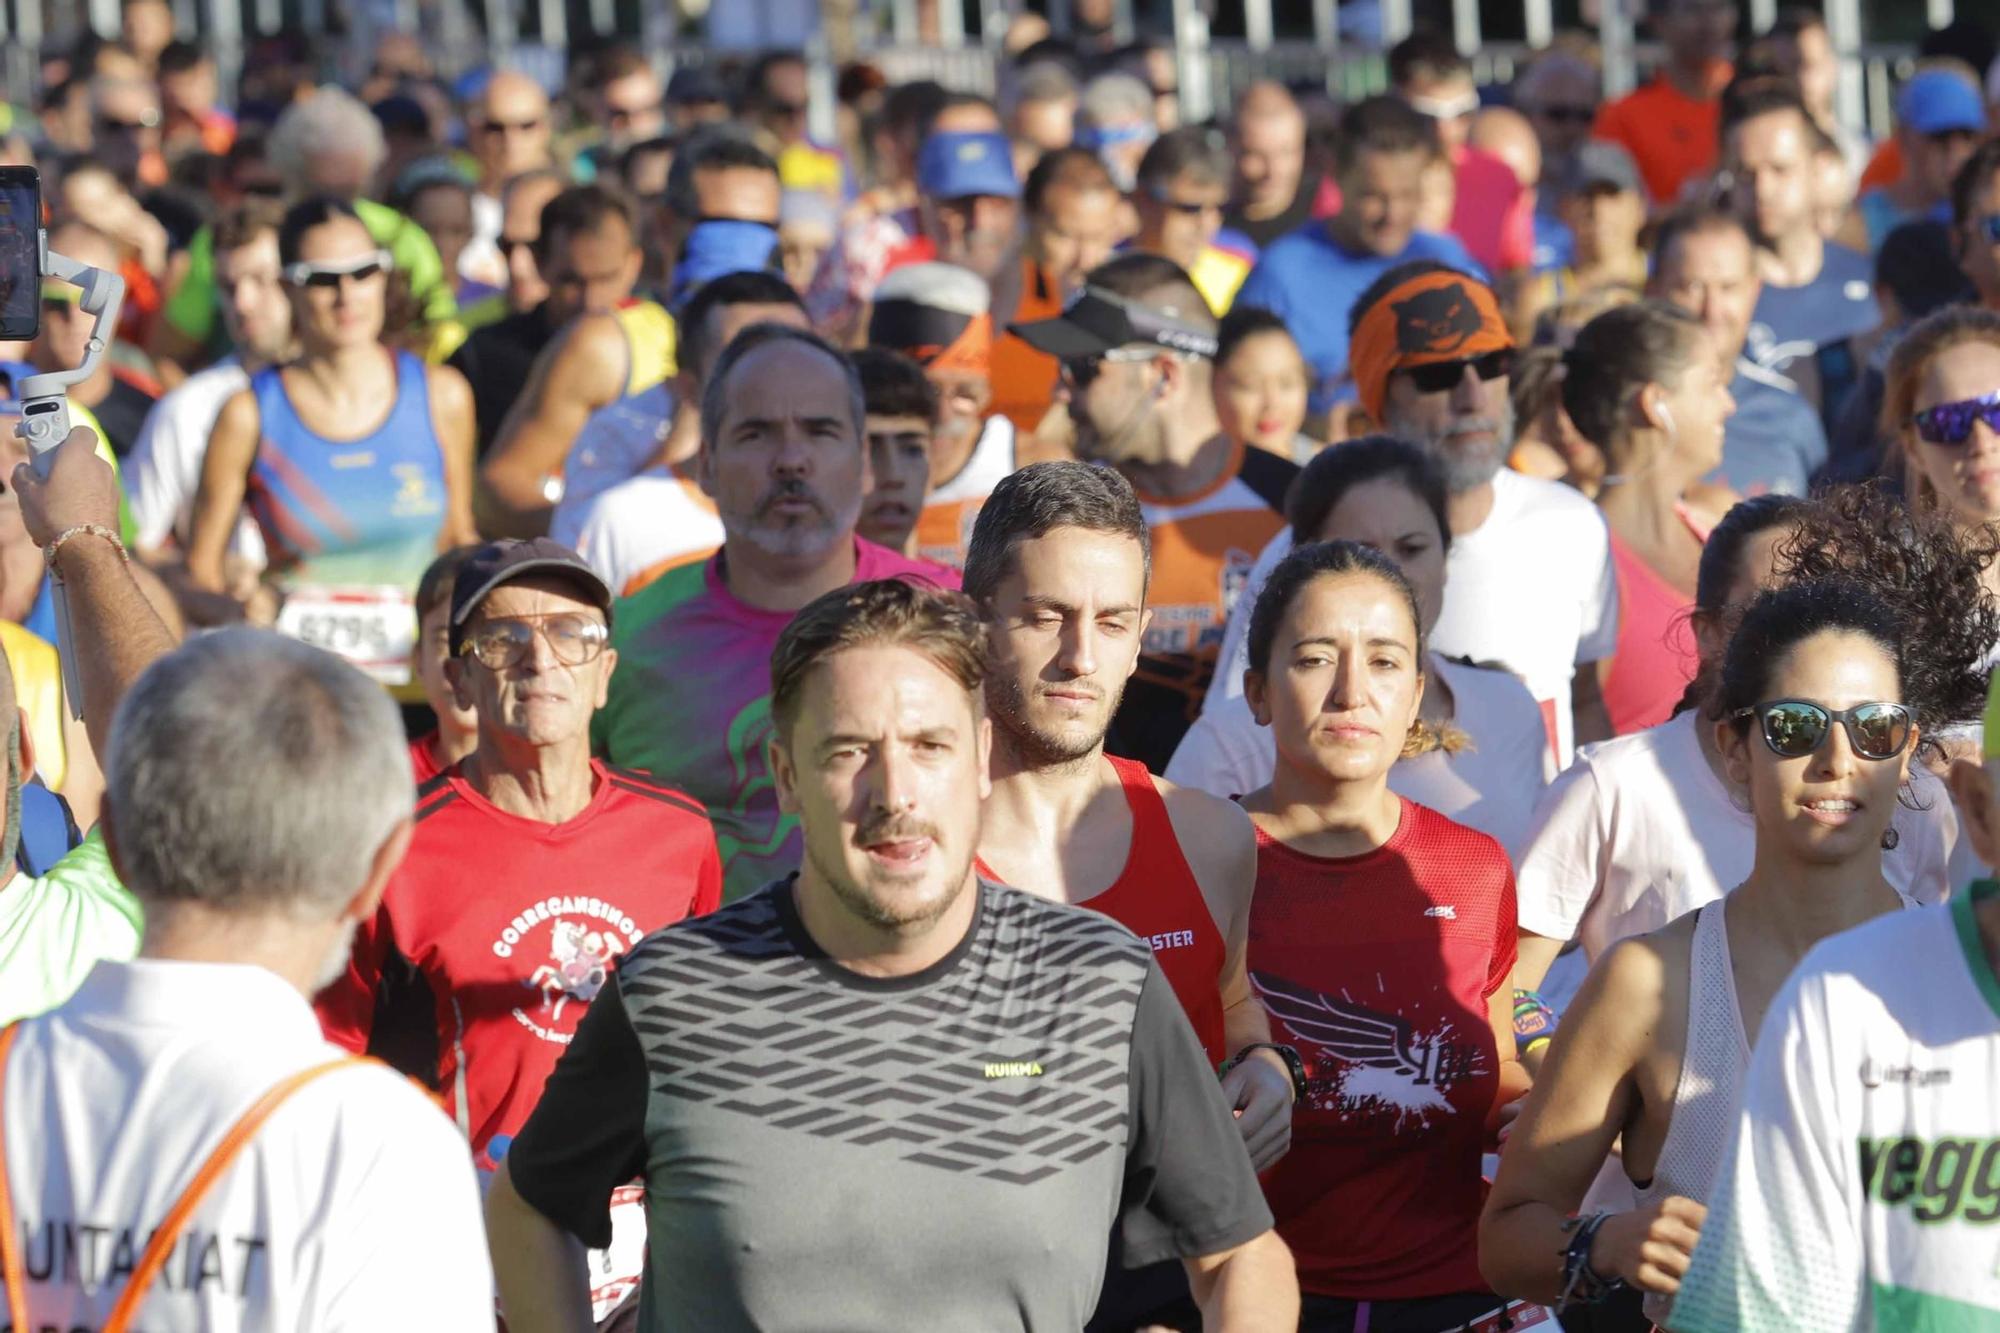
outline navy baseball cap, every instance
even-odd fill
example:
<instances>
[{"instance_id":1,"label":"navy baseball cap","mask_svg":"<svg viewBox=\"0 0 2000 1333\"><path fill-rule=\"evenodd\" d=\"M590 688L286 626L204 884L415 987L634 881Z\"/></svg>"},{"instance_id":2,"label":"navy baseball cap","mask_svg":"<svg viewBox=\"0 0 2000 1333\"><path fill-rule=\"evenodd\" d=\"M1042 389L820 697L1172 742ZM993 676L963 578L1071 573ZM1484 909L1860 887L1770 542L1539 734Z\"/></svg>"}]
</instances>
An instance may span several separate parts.
<instances>
[{"instance_id":1,"label":"navy baseball cap","mask_svg":"<svg viewBox=\"0 0 2000 1333\"><path fill-rule=\"evenodd\" d=\"M1087 287L1058 317L1009 325L1009 330L1036 349L1064 361L1098 357L1122 347L1145 344L1212 359L1220 346L1215 334L1178 319L1172 312L1157 310L1101 288Z\"/></svg>"},{"instance_id":2,"label":"navy baseball cap","mask_svg":"<svg viewBox=\"0 0 2000 1333\"><path fill-rule=\"evenodd\" d=\"M704 66L682 66L674 71L668 82L663 99L667 106L682 106L712 103L727 103L731 100L728 85L718 73Z\"/></svg>"},{"instance_id":3,"label":"navy baseball cap","mask_svg":"<svg viewBox=\"0 0 2000 1333\"><path fill-rule=\"evenodd\" d=\"M1986 112L1979 91L1964 78L1945 69L1931 69L1917 73L1903 85L1897 100L1897 116L1899 123L1925 135L1959 132L1982 133L1986 130Z\"/></svg>"},{"instance_id":4,"label":"navy baseball cap","mask_svg":"<svg viewBox=\"0 0 2000 1333\"><path fill-rule=\"evenodd\" d=\"M467 557L454 579L449 625L449 652L455 657L462 649L465 625L489 593L506 583L531 575L560 578L572 583L583 598L603 611L608 625L612 614L612 594L600 575L573 550L546 536L529 539L504 539L486 543Z\"/></svg>"},{"instance_id":5,"label":"navy baseball cap","mask_svg":"<svg viewBox=\"0 0 2000 1333\"><path fill-rule=\"evenodd\" d=\"M1018 199L1023 192L1015 173L1010 140L1002 133L945 131L932 133L921 146L916 179L921 193L937 200L982 195Z\"/></svg>"}]
</instances>

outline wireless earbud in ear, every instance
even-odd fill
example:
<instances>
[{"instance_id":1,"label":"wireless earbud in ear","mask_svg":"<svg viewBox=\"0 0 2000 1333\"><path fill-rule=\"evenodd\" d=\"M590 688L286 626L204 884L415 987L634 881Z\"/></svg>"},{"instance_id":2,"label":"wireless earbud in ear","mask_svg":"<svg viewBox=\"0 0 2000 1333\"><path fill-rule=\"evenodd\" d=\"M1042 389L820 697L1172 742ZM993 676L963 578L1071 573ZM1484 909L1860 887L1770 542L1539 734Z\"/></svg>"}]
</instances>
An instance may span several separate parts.
<instances>
[{"instance_id":1,"label":"wireless earbud in ear","mask_svg":"<svg viewBox=\"0 0 2000 1333\"><path fill-rule=\"evenodd\" d=\"M1657 409L1662 428L1671 436L1677 434L1677 428L1669 406L1665 402L1661 402Z\"/></svg>"}]
</instances>

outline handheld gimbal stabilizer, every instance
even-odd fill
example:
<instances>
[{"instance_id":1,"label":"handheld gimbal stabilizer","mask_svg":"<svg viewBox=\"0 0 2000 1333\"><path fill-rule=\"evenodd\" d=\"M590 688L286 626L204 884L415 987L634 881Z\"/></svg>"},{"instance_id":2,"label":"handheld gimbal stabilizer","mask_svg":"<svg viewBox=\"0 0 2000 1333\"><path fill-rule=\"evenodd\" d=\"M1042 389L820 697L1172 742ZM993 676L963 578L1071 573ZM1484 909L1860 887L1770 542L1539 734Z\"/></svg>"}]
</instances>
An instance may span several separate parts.
<instances>
[{"instance_id":1,"label":"handheld gimbal stabilizer","mask_svg":"<svg viewBox=\"0 0 2000 1333\"><path fill-rule=\"evenodd\" d=\"M14 432L28 443L37 475L45 478L53 464L53 451L72 431L66 389L92 376L107 347L106 319L115 317L122 304L126 283L117 272L95 268L48 250L45 230L38 235L41 274L81 288L80 308L95 319L83 361L76 369L40 373L24 378L16 388L21 405L21 418ZM58 582L53 589L59 636L59 649L65 690L73 714L81 718L83 702L65 588Z\"/></svg>"}]
</instances>

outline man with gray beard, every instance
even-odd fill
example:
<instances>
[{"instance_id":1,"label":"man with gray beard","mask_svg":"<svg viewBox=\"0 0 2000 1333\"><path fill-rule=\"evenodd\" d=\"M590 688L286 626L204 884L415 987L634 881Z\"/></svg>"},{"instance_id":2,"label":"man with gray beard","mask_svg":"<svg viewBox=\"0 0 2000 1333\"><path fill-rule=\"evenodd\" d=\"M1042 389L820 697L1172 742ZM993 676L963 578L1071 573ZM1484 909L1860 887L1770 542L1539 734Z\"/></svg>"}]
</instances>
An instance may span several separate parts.
<instances>
[{"instance_id":1,"label":"man with gray beard","mask_svg":"<svg viewBox=\"0 0 2000 1333\"><path fill-rule=\"evenodd\" d=\"M1444 606L1430 641L1441 654L1504 666L1520 677L1541 706L1550 741L1550 772L1567 765L1575 745L1610 736L1594 663L1611 655L1617 638L1617 596L1607 528L1593 504L1568 486L1521 475L1505 467L1515 432L1508 381L1514 348L1494 293L1485 283L1440 263L1421 260L1390 269L1361 295L1350 317L1350 357L1359 400L1384 430L1423 448L1437 459L1446 479L1450 545ZM1287 531L1264 550L1233 613L1210 699L1240 692L1249 610L1265 577L1291 547Z\"/></svg>"},{"instance_id":2,"label":"man with gray beard","mask_svg":"<svg viewBox=\"0 0 2000 1333\"><path fill-rule=\"evenodd\" d=\"M10 479L26 524L68 593L71 635L92 733L109 721L103 848L144 916L137 959L102 958L60 1006L0 1031L0 1260L11 1327L125 1327L137 1310L151 1328L491 1328L491 1273L481 1242L477 1189L460 1137L438 1107L396 1073L348 1059L322 1039L308 999L345 967L356 924L370 917L409 843L414 794L398 710L379 685L331 654L265 631L237 628L202 636L177 649L139 590L115 534L117 482L82 429L61 445L46 483L23 464Z\"/></svg>"},{"instance_id":3,"label":"man with gray beard","mask_svg":"<svg viewBox=\"0 0 2000 1333\"><path fill-rule=\"evenodd\" d=\"M770 653L794 613L820 595L850 583L907 576L957 587L956 572L901 556L857 537L855 529L870 482L861 385L847 358L823 339L793 327L765 323L746 328L721 352L704 386L697 475L725 530L722 548L714 557L672 569L620 604L610 640L618 660L592 730L594 749L614 766L639 769L706 806L715 829L724 869L724 902L733 901L799 864L797 820L781 812L768 764Z\"/></svg>"}]
</instances>

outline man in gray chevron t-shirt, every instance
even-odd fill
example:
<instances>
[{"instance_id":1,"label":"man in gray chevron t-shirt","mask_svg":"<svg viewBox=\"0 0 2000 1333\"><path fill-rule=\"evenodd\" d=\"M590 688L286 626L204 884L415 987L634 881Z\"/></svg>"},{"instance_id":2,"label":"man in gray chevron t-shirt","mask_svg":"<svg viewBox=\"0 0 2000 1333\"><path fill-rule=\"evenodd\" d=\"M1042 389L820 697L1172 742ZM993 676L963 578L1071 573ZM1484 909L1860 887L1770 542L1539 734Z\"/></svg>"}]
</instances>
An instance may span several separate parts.
<instances>
[{"instance_id":1,"label":"man in gray chevron t-shirt","mask_svg":"<svg viewBox=\"0 0 2000 1333\"><path fill-rule=\"evenodd\" d=\"M959 595L892 580L840 588L806 607L785 631L772 658L772 769L783 809L801 819L806 856L799 872L719 911L647 937L597 998L493 1183L487 1213L504 1311L512 1333L589 1328L583 1245L604 1243L612 1190L643 1176L651 1234L639 1326L647 1330L1079 1329L1091 1314L1104 1274L1103 1235L1120 1224L1129 1264L1182 1259L1209 1326L1294 1327L1297 1282L1213 1074L1147 946L1109 919L982 881L973 871L991 740L982 710L983 638L974 608Z\"/></svg>"}]
</instances>

